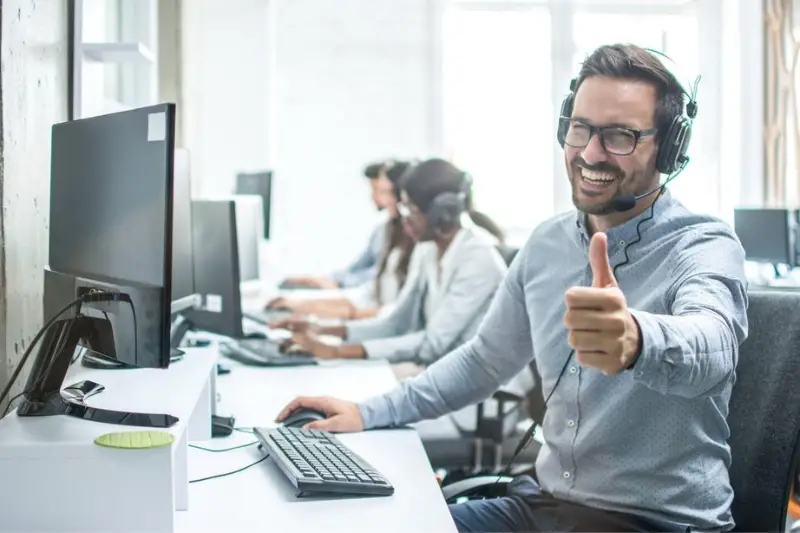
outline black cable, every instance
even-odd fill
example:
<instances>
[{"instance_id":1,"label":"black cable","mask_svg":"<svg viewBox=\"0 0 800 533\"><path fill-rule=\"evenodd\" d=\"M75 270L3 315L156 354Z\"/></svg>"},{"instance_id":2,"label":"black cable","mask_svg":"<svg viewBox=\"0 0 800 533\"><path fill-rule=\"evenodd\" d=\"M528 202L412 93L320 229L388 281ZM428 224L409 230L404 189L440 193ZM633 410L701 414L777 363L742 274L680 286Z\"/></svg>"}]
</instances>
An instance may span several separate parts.
<instances>
[{"instance_id":1,"label":"black cable","mask_svg":"<svg viewBox=\"0 0 800 533\"><path fill-rule=\"evenodd\" d=\"M8 413L13 402L25 394L26 391L24 391L19 393L9 400L3 413L2 417L0 417L0 419L5 417Z\"/></svg>"},{"instance_id":2,"label":"black cable","mask_svg":"<svg viewBox=\"0 0 800 533\"><path fill-rule=\"evenodd\" d=\"M209 476L188 481L191 483L198 483L204 481L225 477L241 472L259 464L264 461L270 456L267 454L262 457L256 461L243 467L236 470L214 475Z\"/></svg>"},{"instance_id":3,"label":"black cable","mask_svg":"<svg viewBox=\"0 0 800 533\"><path fill-rule=\"evenodd\" d=\"M82 295L66 305L60 310L47 322L41 327L24 353L14 372L0 396L0 405L8 395L13 384L18 377L33 349L47 330L56 322L59 320L61 315L77 304L83 303L85 295Z\"/></svg>"},{"instance_id":4,"label":"black cable","mask_svg":"<svg viewBox=\"0 0 800 533\"><path fill-rule=\"evenodd\" d=\"M94 301L126 301L134 307L132 302L127 294L93 289L76 298L62 308L41 327L24 353L14 372L0 396L0 405L8 395L13 384L16 380L24 367L34 348L38 343L43 335L59 320L62 315L76 305L79 312L81 304ZM42 373L34 388L41 384L41 380L45 378L49 373L55 361L51 360L45 372ZM26 390L13 398L9 403L18 398L30 390ZM7 404L6 411L6 415L9 407ZM135 310L134 312L134 325L135 323Z\"/></svg>"},{"instance_id":5,"label":"black cable","mask_svg":"<svg viewBox=\"0 0 800 533\"><path fill-rule=\"evenodd\" d=\"M247 443L227 448L216 449L214 448L208 448L197 445L191 444L187 445L191 448L197 449L203 451L215 453L219 453L232 451L236 450L241 449L255 445L259 443L259 441L255 441Z\"/></svg>"},{"instance_id":6,"label":"black cable","mask_svg":"<svg viewBox=\"0 0 800 533\"><path fill-rule=\"evenodd\" d=\"M613 268L613 272L615 279L617 276L617 270L623 266L629 264L628 248L642 241L641 228L642 224L650 220L654 217L654 212L655 204L663 193L664 188L663 186L650 206L648 215L640 220L636 226L636 238L625 245L623 249L624 260L618 264ZM517 457L530 443L538 426L537 422L533 421L530 427L526 430L506 466L498 476L495 484L499 482L503 476L509 475L514 462ZM574 350L571 350L569 355L566 359L563 366L553 387L544 402L544 408L545 412L550 399L557 388L568 366L571 359L574 354ZM672 176L674 178L684 168L681 168L676 174Z\"/></svg>"}]
</instances>

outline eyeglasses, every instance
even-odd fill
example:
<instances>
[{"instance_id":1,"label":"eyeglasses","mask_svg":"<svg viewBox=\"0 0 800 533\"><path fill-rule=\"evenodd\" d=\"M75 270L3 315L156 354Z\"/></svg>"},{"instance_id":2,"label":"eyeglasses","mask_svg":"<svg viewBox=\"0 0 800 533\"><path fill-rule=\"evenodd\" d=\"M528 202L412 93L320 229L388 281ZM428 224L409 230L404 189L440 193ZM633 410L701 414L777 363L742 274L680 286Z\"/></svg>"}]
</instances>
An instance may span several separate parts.
<instances>
[{"instance_id":1,"label":"eyeglasses","mask_svg":"<svg viewBox=\"0 0 800 533\"><path fill-rule=\"evenodd\" d=\"M568 145L575 148L582 148L586 147L594 135L598 133L602 148L609 153L624 156L633 153L640 139L653 135L657 132L656 128L641 130L614 126L604 127L590 125L567 117L561 117L562 125L567 121L568 127L564 142Z\"/></svg>"}]
</instances>

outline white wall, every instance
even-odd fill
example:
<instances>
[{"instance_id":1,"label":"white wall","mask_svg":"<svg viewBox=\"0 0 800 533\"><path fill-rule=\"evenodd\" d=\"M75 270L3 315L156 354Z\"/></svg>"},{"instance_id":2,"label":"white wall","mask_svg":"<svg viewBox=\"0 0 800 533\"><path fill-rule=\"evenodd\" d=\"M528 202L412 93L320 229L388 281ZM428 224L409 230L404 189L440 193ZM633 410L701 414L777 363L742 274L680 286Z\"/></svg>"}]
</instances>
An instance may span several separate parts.
<instances>
[{"instance_id":1,"label":"white wall","mask_svg":"<svg viewBox=\"0 0 800 533\"><path fill-rule=\"evenodd\" d=\"M203 194L230 193L236 171L269 167L275 170L273 217L274 245L279 250L281 266L288 271L328 271L343 265L362 247L376 218L361 171L367 161L384 156L428 156L437 152L438 124L433 104L438 86L435 63L438 59L437 0L192 0L183 2L185 137L187 146L193 153L193 180Z\"/></svg>"},{"instance_id":2,"label":"white wall","mask_svg":"<svg viewBox=\"0 0 800 533\"><path fill-rule=\"evenodd\" d=\"M67 120L67 77L66 72L67 44L66 1L2 0L1 64L0 101L2 142L0 146L0 267L0 389L4 386L31 340L42 324L43 270L47 260L49 211L50 133L52 123ZM11 392L18 392L30 365Z\"/></svg>"}]
</instances>

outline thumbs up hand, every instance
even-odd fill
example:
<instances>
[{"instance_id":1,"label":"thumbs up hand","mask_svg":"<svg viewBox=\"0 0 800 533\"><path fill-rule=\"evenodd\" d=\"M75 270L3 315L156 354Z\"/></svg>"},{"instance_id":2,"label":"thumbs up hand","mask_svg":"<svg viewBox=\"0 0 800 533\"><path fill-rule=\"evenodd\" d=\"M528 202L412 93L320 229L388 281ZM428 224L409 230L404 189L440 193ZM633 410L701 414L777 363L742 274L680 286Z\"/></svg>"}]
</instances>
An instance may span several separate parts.
<instances>
[{"instance_id":1,"label":"thumbs up hand","mask_svg":"<svg viewBox=\"0 0 800 533\"><path fill-rule=\"evenodd\" d=\"M578 363L584 366L595 368L607 375L615 375L634 364L639 352L640 330L635 318L628 310L626 300L618 285L608 258L607 247L607 236L603 233L594 233L589 248L589 258L593 278L591 287L572 287L566 293L566 312L563 321L569 331L568 343L575 350Z\"/></svg>"}]
</instances>

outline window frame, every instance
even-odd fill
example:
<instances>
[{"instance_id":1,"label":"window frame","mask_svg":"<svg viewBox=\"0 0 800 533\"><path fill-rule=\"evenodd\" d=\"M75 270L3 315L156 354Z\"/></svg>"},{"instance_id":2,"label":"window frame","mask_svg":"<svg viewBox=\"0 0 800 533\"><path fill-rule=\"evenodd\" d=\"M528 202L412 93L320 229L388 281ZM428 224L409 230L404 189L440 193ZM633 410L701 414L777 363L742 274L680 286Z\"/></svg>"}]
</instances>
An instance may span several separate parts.
<instances>
[{"instance_id":1,"label":"window frame","mask_svg":"<svg viewBox=\"0 0 800 533\"><path fill-rule=\"evenodd\" d=\"M120 68L114 81L118 89L118 98L106 99L108 108L113 111L154 103L157 98L157 0L105 0L114 4L119 40L89 44L83 40L84 0L68 0L67 6L68 36L67 86L68 110L68 121L85 118L82 99L84 86L83 63L91 57L93 61L104 64L113 64L124 67L134 66L135 72L128 68ZM145 33L147 43L137 37Z\"/></svg>"}]
</instances>

